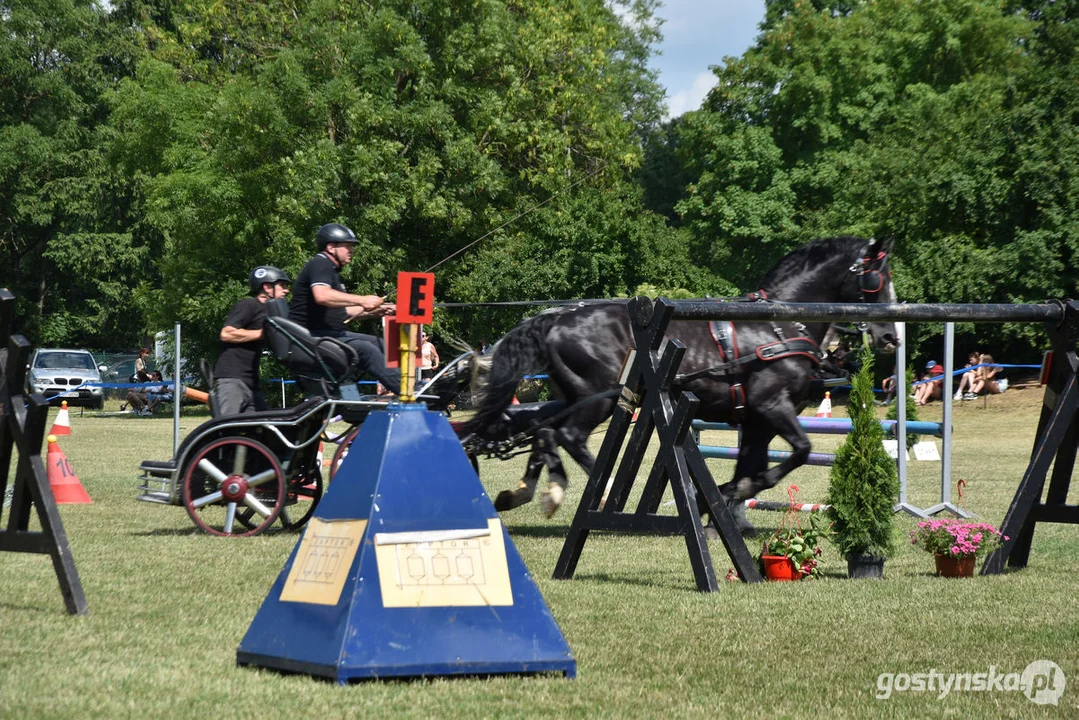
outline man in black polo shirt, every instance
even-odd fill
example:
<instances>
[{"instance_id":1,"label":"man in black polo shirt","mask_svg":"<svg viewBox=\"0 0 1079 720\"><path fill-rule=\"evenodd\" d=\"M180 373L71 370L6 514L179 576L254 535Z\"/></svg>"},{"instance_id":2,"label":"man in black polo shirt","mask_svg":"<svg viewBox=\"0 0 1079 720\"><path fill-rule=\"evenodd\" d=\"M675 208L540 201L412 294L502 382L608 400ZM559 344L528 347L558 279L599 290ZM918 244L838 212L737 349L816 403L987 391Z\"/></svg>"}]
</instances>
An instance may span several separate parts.
<instances>
[{"instance_id":1,"label":"man in black polo shirt","mask_svg":"<svg viewBox=\"0 0 1079 720\"><path fill-rule=\"evenodd\" d=\"M221 351L214 369L214 390L218 416L237 414L267 409L259 384L259 366L265 322L267 315L265 304L267 300L286 297L290 283L288 275L276 267L258 266L249 274L249 286L253 296L239 301L232 307L220 332Z\"/></svg>"},{"instance_id":2,"label":"man in black polo shirt","mask_svg":"<svg viewBox=\"0 0 1079 720\"><path fill-rule=\"evenodd\" d=\"M358 367L369 373L396 395L400 390L400 378L398 373L386 368L384 351L380 339L373 336L349 331L345 326L346 322L364 318L378 318L395 313L395 306L374 295L357 295L346 292L339 271L352 260L353 246L360 241L348 227L335 223L321 226L316 237L318 252L301 270L294 285L289 318L307 328L313 335L334 337L351 346L359 356Z\"/></svg>"}]
</instances>

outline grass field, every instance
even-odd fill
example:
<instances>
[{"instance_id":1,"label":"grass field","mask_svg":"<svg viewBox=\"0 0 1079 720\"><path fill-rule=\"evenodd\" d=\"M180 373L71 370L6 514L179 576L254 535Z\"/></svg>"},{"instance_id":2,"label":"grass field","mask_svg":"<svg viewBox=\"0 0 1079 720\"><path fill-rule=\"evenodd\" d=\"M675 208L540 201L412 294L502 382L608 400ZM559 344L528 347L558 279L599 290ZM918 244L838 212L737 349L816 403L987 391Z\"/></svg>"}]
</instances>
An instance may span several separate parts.
<instances>
[{"instance_id":1,"label":"grass field","mask_svg":"<svg viewBox=\"0 0 1079 720\"><path fill-rule=\"evenodd\" d=\"M284 532L231 541L198 534L183 509L136 502L136 467L143 458L166 459L171 455L172 419L81 415L73 412L73 434L60 444L95 503L60 508L91 611L84 618L66 615L50 562L46 556L3 553L0 561L0 718L304 717L500 718L505 717L1079 717L1079 529L1057 525L1038 528L1028 569L994 577L954 580L933 577L933 558L903 541L883 581L850 581L833 548L825 549L825 579L802 583L726 584L714 594L697 593L681 539L592 534L572 581L549 579L584 481L579 470L572 475L566 509L548 521L533 504L502 516L578 660L578 679L544 676L360 682L343 688L326 681L234 666L237 646L299 536ZM1024 390L955 406L954 478L968 481L962 505L985 520L999 525L1029 456L1041 401L1040 390ZM1069 682L1058 705L1035 706L1021 691L931 693L895 691L888 700L875 698L880 673L1021 673L1029 663L1043 659L1057 663ZM911 502L925 507L940 497L940 463L912 462ZM514 486L524 464L484 461L480 471L490 494ZM827 468L803 468L790 477L806 502L824 498ZM720 542L711 547L720 577L730 566ZM778 514L750 512L759 528L775 527ZM841 438L814 436L814 451L830 451ZM712 460L712 472L723 481L733 465ZM939 420L940 404L920 409L922 420ZM905 539L915 520L897 516L898 533ZM184 433L206 418L193 416L182 418ZM786 492L778 486L762 498L782 500ZM719 445L720 433L705 433L705 442Z\"/></svg>"}]
</instances>

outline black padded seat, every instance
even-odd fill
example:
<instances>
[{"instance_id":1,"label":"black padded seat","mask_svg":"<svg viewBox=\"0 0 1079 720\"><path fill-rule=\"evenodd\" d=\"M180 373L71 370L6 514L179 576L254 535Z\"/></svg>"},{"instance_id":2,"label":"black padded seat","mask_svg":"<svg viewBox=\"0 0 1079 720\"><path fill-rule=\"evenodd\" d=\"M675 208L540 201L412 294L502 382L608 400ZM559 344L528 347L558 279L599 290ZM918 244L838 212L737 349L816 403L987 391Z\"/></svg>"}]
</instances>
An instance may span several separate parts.
<instances>
[{"instance_id":1,"label":"black padded seat","mask_svg":"<svg viewBox=\"0 0 1079 720\"><path fill-rule=\"evenodd\" d=\"M266 341L275 358L303 379L308 378L327 383L331 389L337 390L342 383L354 381L354 369L358 360L357 352L344 343L334 338L313 336L306 328L288 318L288 305L283 298L267 301ZM309 390L311 386L307 385L304 390Z\"/></svg>"}]
</instances>

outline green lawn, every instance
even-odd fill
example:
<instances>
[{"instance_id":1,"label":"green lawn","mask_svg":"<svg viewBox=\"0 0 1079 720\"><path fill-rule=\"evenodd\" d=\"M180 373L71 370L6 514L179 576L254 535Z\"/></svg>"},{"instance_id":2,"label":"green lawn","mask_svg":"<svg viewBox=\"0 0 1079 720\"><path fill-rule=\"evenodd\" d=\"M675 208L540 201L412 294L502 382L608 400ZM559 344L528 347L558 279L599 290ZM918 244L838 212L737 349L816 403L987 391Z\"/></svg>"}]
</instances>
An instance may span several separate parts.
<instances>
[{"instance_id":1,"label":"green lawn","mask_svg":"<svg viewBox=\"0 0 1079 720\"><path fill-rule=\"evenodd\" d=\"M283 532L232 541L198 534L183 509L135 502L137 465L143 458L166 459L171 455L171 418L95 417L72 412L73 434L60 444L95 503L60 508L92 613L81 618L67 615L47 556L0 553L0 717L21 718L270 716L275 717L780 717L1075 717L1079 712L1079 622L1074 607L1079 591L1079 530L1070 526L1046 526L1037 530L1029 568L995 577L954 580L935 578L932 557L902 541L881 582L846 580L844 561L827 548L824 580L797 583L725 584L716 594L697 593L682 539L592 534L573 581L549 579L584 480L575 467L565 509L548 521L534 504L502 516L576 656L578 679L544 676L360 682L343 688L326 681L234 666L237 646L299 536ZM956 406L954 478L968 481L962 504L989 522L999 525L1030 454L1042 393L1029 389ZM1022 692L894 692L888 700L875 699L880 673L1018 673L1040 658L1056 662L1070 682L1057 707L1033 705ZM911 502L925 507L940 496L940 464L912 462ZM480 471L490 494L515 486L524 459L503 463L485 460ZM824 498L827 468L803 468L790 477L806 502ZM730 565L719 542L711 546L720 577ZM760 528L774 527L780 518L775 513L750 513ZM816 452L833 450L840 438L814 436ZM732 463L710 461L718 480L727 479ZM939 421L940 405L920 409L921 419ZM915 520L900 515L897 528L903 539ZM785 499L785 484L761 497ZM205 417L184 417L184 434ZM722 434L706 433L704 441L718 444Z\"/></svg>"}]
</instances>

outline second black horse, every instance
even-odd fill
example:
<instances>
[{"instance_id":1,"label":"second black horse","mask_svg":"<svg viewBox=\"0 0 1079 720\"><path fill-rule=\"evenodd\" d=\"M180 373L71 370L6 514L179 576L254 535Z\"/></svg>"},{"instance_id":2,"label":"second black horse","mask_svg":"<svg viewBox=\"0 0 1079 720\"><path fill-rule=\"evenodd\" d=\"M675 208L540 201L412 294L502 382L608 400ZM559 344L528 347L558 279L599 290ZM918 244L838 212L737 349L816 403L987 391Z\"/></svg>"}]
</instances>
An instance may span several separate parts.
<instances>
[{"instance_id":1,"label":"second black horse","mask_svg":"<svg viewBox=\"0 0 1079 720\"><path fill-rule=\"evenodd\" d=\"M633 341L625 302L613 301L560 307L529 318L505 335L489 354L480 358L474 395L477 413L457 428L466 445L469 437L496 438L507 436L506 408L512 403L517 386L524 374L547 371L552 387L570 410L536 431L526 472L517 489L500 493L495 504L501 512L531 501L542 469L547 466L550 483L541 500L545 514L552 515L561 504L568 481L557 450L563 448L589 473L595 461L586 444L590 433L614 411L616 390L619 372ZM665 337L679 339L686 347L675 389L692 391L700 400L697 417L703 420L740 423L743 435L733 478L719 489L729 501L742 500L773 486L807 459L812 445L796 419L806 404L811 375L823 356L818 349L828 329L827 323L707 322L673 321ZM853 237L819 239L785 256L744 300L806 302L895 302L895 295L887 265L891 244ZM894 323L864 324L878 350L893 351L898 345ZM768 445L777 434L792 446L792 454L775 467L768 468Z\"/></svg>"}]
</instances>

